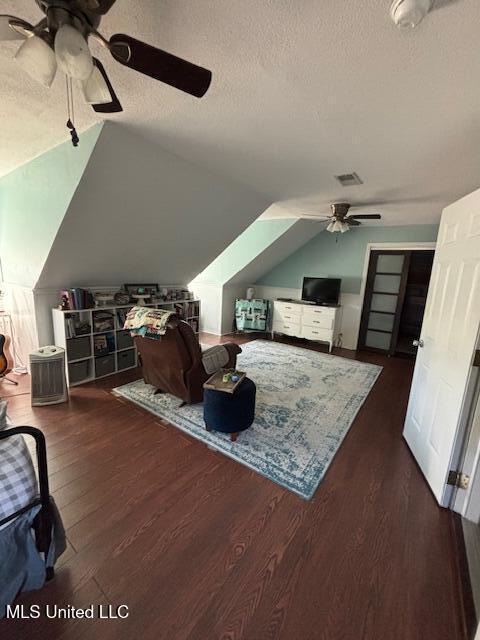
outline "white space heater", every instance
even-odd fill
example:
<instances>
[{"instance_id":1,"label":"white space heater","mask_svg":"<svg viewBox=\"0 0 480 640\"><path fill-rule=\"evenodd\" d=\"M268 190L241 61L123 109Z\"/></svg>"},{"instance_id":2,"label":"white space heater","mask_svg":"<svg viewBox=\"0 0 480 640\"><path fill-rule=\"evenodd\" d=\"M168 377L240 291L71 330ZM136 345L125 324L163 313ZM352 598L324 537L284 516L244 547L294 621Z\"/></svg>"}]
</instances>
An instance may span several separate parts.
<instances>
[{"instance_id":1,"label":"white space heater","mask_svg":"<svg viewBox=\"0 0 480 640\"><path fill-rule=\"evenodd\" d=\"M32 406L40 406L56 404L68 401L68 393L66 381L65 364L65 349L54 346L45 346L31 353L29 357L31 374L31 402Z\"/></svg>"}]
</instances>

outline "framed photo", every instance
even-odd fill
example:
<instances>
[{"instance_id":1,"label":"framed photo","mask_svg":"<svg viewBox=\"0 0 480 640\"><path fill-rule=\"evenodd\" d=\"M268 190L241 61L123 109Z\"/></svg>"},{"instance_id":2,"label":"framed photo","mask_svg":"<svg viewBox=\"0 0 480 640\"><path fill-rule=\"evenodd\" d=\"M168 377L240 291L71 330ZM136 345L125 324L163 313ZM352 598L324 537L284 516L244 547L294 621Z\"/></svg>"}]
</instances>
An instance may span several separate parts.
<instances>
[{"instance_id":1,"label":"framed photo","mask_svg":"<svg viewBox=\"0 0 480 640\"><path fill-rule=\"evenodd\" d=\"M123 287L130 297L134 294L146 294L152 296L156 296L159 292L159 284L124 284Z\"/></svg>"}]
</instances>

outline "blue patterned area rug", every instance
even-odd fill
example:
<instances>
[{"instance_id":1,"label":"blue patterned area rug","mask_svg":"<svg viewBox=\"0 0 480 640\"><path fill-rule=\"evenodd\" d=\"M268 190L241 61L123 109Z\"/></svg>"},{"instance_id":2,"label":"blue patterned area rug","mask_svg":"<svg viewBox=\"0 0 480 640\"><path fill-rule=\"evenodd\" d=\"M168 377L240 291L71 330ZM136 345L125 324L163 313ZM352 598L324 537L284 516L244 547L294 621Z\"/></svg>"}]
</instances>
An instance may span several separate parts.
<instances>
[{"instance_id":1,"label":"blue patterned area rug","mask_svg":"<svg viewBox=\"0 0 480 640\"><path fill-rule=\"evenodd\" d=\"M228 434L206 431L203 419L203 405L192 405L179 408L180 400L168 394L154 395L155 388L139 380L114 389L114 393L136 403L210 446L307 499L312 497L359 410L373 386L382 369L378 366L270 341L256 340L241 346L243 351L238 358L237 367L248 375L257 385L255 422L249 429L241 433L235 443L231 442Z\"/></svg>"}]
</instances>

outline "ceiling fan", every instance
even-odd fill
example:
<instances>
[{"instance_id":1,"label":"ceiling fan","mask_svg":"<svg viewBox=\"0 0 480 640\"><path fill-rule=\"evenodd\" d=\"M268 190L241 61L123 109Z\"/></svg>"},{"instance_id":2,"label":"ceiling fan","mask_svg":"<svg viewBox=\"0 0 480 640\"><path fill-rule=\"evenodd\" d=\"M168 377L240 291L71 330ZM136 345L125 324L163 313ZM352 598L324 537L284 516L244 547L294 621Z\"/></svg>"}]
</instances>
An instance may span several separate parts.
<instances>
[{"instance_id":1,"label":"ceiling fan","mask_svg":"<svg viewBox=\"0 0 480 640\"><path fill-rule=\"evenodd\" d=\"M332 211L332 215L319 217L306 215L303 217L311 218L320 221L330 221L326 229L326 230L332 233L340 232L343 233L348 231L351 226L357 226L361 225L360 219L381 219L381 214L355 214L355 213L348 215L349 211L352 206L350 203L334 203L330 205Z\"/></svg>"},{"instance_id":2,"label":"ceiling fan","mask_svg":"<svg viewBox=\"0 0 480 640\"><path fill-rule=\"evenodd\" d=\"M91 55L88 44L89 37L95 38L121 64L196 97L202 97L210 86L212 75L210 71L143 42L125 34L115 34L108 41L98 30L102 17L114 6L115 0L34 0L45 15L35 26L20 18L9 15L0 15L0 41L13 40L24 40L14 58L30 76L47 87L51 86L58 68L66 74L68 83L69 79L78 80L86 102L90 104L96 112L107 113L120 112L122 108L101 62Z\"/></svg>"}]
</instances>

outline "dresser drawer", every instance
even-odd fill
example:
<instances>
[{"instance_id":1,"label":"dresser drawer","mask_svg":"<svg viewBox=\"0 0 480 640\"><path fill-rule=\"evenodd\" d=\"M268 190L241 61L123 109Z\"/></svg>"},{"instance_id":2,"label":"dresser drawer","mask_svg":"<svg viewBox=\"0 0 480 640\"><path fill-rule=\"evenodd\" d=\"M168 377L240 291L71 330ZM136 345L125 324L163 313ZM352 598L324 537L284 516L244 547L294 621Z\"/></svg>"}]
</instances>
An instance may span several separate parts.
<instances>
[{"instance_id":1,"label":"dresser drawer","mask_svg":"<svg viewBox=\"0 0 480 640\"><path fill-rule=\"evenodd\" d=\"M303 313L304 317L309 316L307 317L322 318L328 318L335 319L336 308L330 307L313 306L303 305Z\"/></svg>"},{"instance_id":2,"label":"dresser drawer","mask_svg":"<svg viewBox=\"0 0 480 640\"><path fill-rule=\"evenodd\" d=\"M320 315L304 315L302 319L302 326L311 328L316 329L323 329L331 331L334 326L334 318L327 316L324 317Z\"/></svg>"},{"instance_id":3,"label":"dresser drawer","mask_svg":"<svg viewBox=\"0 0 480 640\"><path fill-rule=\"evenodd\" d=\"M273 332L283 333L283 334L301 337L302 333L301 325L299 323L281 322L277 322L273 321Z\"/></svg>"},{"instance_id":4,"label":"dresser drawer","mask_svg":"<svg viewBox=\"0 0 480 640\"><path fill-rule=\"evenodd\" d=\"M302 305L293 303L274 301L274 312L277 312L282 315L286 314L292 316L290 315L300 316L302 313Z\"/></svg>"},{"instance_id":5,"label":"dresser drawer","mask_svg":"<svg viewBox=\"0 0 480 640\"><path fill-rule=\"evenodd\" d=\"M274 323L284 323L288 324L290 323L299 324L301 316L297 314L295 314L288 310L279 310L275 307L274 309L273 320Z\"/></svg>"},{"instance_id":6,"label":"dresser drawer","mask_svg":"<svg viewBox=\"0 0 480 640\"><path fill-rule=\"evenodd\" d=\"M310 340L314 340L325 341L329 342L333 340L333 333L331 330L327 330L319 328L317 329L312 327L304 326L302 328L302 337Z\"/></svg>"}]
</instances>

